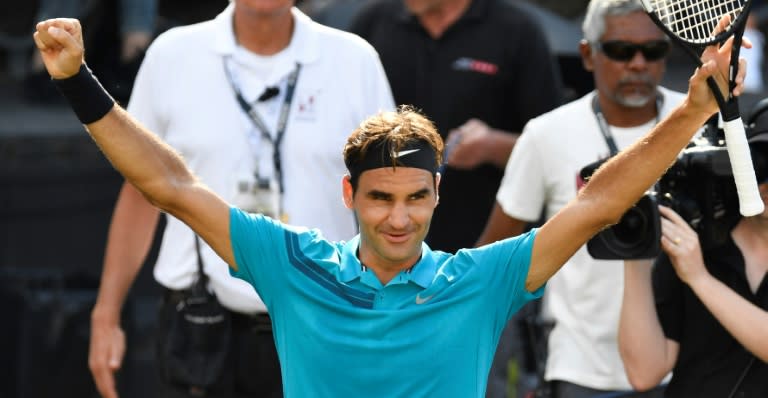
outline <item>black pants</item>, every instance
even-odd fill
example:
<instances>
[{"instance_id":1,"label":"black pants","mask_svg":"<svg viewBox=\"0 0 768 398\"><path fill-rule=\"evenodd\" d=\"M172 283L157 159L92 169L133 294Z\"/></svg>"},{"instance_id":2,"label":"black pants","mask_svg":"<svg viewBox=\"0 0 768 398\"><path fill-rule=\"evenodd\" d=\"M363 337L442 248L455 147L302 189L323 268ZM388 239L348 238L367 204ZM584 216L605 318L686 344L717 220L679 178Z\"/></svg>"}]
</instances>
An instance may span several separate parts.
<instances>
[{"instance_id":1,"label":"black pants","mask_svg":"<svg viewBox=\"0 0 768 398\"><path fill-rule=\"evenodd\" d=\"M664 394L664 387L662 386L644 392L630 391L618 391L598 390L568 382L559 380L550 382L552 389L552 396L555 398L663 398Z\"/></svg>"},{"instance_id":2,"label":"black pants","mask_svg":"<svg viewBox=\"0 0 768 398\"><path fill-rule=\"evenodd\" d=\"M237 398L256 397L277 398L282 397L282 383L279 363L275 346L270 318L267 314L247 315L231 311L232 321L232 334L225 367L221 377L211 389L205 390L191 386L171 385L161 380L161 392L159 396L173 398L209 397L216 398ZM168 290L165 295L160 310L157 334L157 353L163 352L163 338L169 327L169 321L178 303L183 297L183 292Z\"/></svg>"}]
</instances>

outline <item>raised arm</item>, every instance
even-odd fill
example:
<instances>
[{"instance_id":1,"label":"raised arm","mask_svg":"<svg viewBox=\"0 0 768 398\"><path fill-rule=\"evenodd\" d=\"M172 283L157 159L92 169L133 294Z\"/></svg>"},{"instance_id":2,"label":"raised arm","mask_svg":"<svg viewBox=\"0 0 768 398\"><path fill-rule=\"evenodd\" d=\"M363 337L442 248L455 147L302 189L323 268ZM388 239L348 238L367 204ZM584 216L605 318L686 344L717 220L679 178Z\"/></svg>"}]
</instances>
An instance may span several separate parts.
<instances>
[{"instance_id":1,"label":"raised arm","mask_svg":"<svg viewBox=\"0 0 768 398\"><path fill-rule=\"evenodd\" d=\"M68 98L75 111L86 126L88 132L116 169L129 181L154 205L183 221L202 237L231 267L236 267L230 243L228 204L197 180L177 153L155 135L142 126L118 105L105 99L106 95L100 86L89 84L91 77L84 65L84 55L81 26L76 19L53 19L38 23L33 37L49 73L62 88L62 83L67 84Z\"/></svg>"},{"instance_id":2,"label":"raised arm","mask_svg":"<svg viewBox=\"0 0 768 398\"><path fill-rule=\"evenodd\" d=\"M617 222L621 217L664 172L697 131L719 109L705 80L712 75L723 92L727 92L727 79L732 41L728 40L722 47L709 46L702 55L703 66L697 69L689 80L689 90L685 101L643 138L624 150L600 167L576 198L552 218L539 230L534 244L530 269L525 287L530 291L537 289L551 277L577 250L599 231ZM742 92L745 68L742 61L733 94L738 95Z\"/></svg>"}]
</instances>

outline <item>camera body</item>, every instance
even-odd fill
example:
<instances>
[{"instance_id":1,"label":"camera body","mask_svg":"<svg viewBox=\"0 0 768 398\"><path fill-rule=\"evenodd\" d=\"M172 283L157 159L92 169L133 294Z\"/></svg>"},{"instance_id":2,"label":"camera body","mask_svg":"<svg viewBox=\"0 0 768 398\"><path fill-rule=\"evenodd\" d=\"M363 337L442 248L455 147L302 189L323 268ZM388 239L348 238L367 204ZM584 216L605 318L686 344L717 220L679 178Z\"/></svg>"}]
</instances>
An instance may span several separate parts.
<instances>
[{"instance_id":1,"label":"camera body","mask_svg":"<svg viewBox=\"0 0 768 398\"><path fill-rule=\"evenodd\" d=\"M617 224L599 233L588 242L587 249L591 256L597 259L630 259L655 258L660 252L660 217L658 209L659 204L672 208L698 233L702 249L715 247L727 241L731 230L740 219L738 198L727 151L723 140L718 138L723 132L708 124L702 136L712 138L700 140L684 150L674 164L661 178L652 191L647 193L636 205L629 209ZM582 177L589 176L600 164L593 164L582 169Z\"/></svg>"}]
</instances>

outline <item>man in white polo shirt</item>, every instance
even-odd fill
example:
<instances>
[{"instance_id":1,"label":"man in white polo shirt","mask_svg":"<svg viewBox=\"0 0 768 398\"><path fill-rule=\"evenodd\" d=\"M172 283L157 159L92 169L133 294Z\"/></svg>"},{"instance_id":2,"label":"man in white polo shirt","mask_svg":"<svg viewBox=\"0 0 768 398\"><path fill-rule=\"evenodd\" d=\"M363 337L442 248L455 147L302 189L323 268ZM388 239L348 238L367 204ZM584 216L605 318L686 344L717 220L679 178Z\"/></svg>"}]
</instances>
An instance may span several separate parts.
<instances>
[{"instance_id":1,"label":"man in white polo shirt","mask_svg":"<svg viewBox=\"0 0 768 398\"><path fill-rule=\"evenodd\" d=\"M376 51L359 37L319 25L294 7L294 0L259 1L235 0L212 21L171 29L156 39L149 49L135 82L128 111L179 151L202 182L234 205L268 214L292 224L318 226L329 239L340 240L356 234L353 214L344 207L338 185L346 170L338 151L359 122L378 111L395 109L390 90ZM198 277L198 257L209 280L209 286L223 306L232 312L232 333L229 346L239 347L228 352L222 378L209 385L184 385L161 369L161 378L165 383L163 396L282 397L280 372L266 308L250 285L229 275L226 264L203 242L197 251L194 232L177 219L169 216L153 276L167 290L160 318L158 352L168 351L162 335L172 329L170 316ZM106 397L117 397L114 374L121 364L126 341L120 325L120 313L125 297L149 249L160 213L127 182L121 191L112 220L99 295L92 316L92 332L89 364L100 393Z\"/></svg>"},{"instance_id":2,"label":"man in white polo shirt","mask_svg":"<svg viewBox=\"0 0 768 398\"><path fill-rule=\"evenodd\" d=\"M508 162L493 211L478 246L519 234L527 222L535 222L543 212L548 219L575 197L583 184L579 174L583 167L609 157L639 139L682 101L683 95L660 86L665 70L670 43L645 13L639 0L591 0L582 27L584 37L579 46L584 67L593 74L596 88L593 92L529 121ZM594 260L583 245L549 282L543 305L543 316L554 321L554 327L548 338L545 378L550 384L553 398L617 397L632 398L653 398L663 396L661 389L635 393L626 376L618 348L617 334L623 287L623 264L619 260Z\"/></svg>"}]
</instances>

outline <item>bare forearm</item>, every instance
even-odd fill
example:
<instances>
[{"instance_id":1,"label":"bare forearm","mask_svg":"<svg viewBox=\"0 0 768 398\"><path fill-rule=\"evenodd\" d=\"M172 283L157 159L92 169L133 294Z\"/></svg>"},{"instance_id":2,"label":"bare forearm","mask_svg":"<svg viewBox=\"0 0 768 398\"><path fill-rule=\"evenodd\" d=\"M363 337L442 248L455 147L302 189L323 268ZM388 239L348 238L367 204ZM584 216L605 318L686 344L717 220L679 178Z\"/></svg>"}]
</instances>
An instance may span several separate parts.
<instances>
[{"instance_id":1,"label":"bare forearm","mask_svg":"<svg viewBox=\"0 0 768 398\"><path fill-rule=\"evenodd\" d=\"M668 340L664 334L658 319L655 307L651 282L651 261L626 261L624 280L624 291L620 317L618 339L620 352L629 380L636 389L647 389L656 386L672 368L675 358L671 358L672 353L668 352Z\"/></svg>"},{"instance_id":2,"label":"bare forearm","mask_svg":"<svg viewBox=\"0 0 768 398\"><path fill-rule=\"evenodd\" d=\"M712 113L696 111L697 107L683 104L643 139L636 142L600 167L574 200L544 224L538 233L532 258L532 264L525 287L531 292L548 280L580 247L601 230L619 221L621 217L667 169L690 140L698 129L709 117Z\"/></svg>"},{"instance_id":3,"label":"bare forearm","mask_svg":"<svg viewBox=\"0 0 768 398\"><path fill-rule=\"evenodd\" d=\"M707 120L712 114L693 110L689 107L679 106L670 117L666 118L644 139L636 142L598 169L585 187L580 192L579 197L594 205L595 214L601 214L609 218L613 224L617 222L627 209L637 202L650 186L652 186L674 161L680 152L689 142L695 133Z\"/></svg>"},{"instance_id":4,"label":"bare forearm","mask_svg":"<svg viewBox=\"0 0 768 398\"><path fill-rule=\"evenodd\" d=\"M84 65L84 47L80 22L75 19L51 19L37 24L33 37L47 70L79 119L116 169L130 182L154 205L177 217L191 227L199 235L229 264L236 268L229 238L229 205L196 179L173 149L139 124L121 108L117 106Z\"/></svg>"},{"instance_id":5,"label":"bare forearm","mask_svg":"<svg viewBox=\"0 0 768 398\"><path fill-rule=\"evenodd\" d=\"M125 183L121 191L113 215L109 231L98 297L92 314L94 321L101 320L111 323L119 324L119 315L127 295L145 259L150 247L159 218L159 211L150 205L143 196L130 185Z\"/></svg>"},{"instance_id":6,"label":"bare forearm","mask_svg":"<svg viewBox=\"0 0 768 398\"><path fill-rule=\"evenodd\" d=\"M488 162L502 170L504 169L516 142L519 136L519 133L514 133L496 129L492 129L488 137L487 154Z\"/></svg>"},{"instance_id":7,"label":"bare forearm","mask_svg":"<svg viewBox=\"0 0 768 398\"><path fill-rule=\"evenodd\" d=\"M177 193L179 186L195 184L195 178L184 164L180 156L169 146L139 124L123 109L116 105L111 111L101 119L86 126L89 133L116 169L154 204L163 209L167 209L178 196Z\"/></svg>"},{"instance_id":8,"label":"bare forearm","mask_svg":"<svg viewBox=\"0 0 768 398\"><path fill-rule=\"evenodd\" d=\"M737 341L764 362L768 362L768 342L765 338L768 334L768 313L742 297L708 273L689 284L697 296L707 308Z\"/></svg>"}]
</instances>

